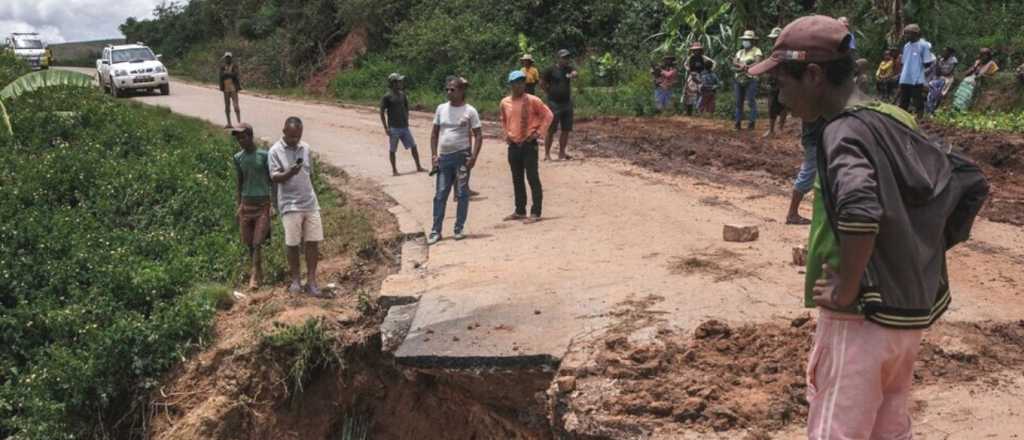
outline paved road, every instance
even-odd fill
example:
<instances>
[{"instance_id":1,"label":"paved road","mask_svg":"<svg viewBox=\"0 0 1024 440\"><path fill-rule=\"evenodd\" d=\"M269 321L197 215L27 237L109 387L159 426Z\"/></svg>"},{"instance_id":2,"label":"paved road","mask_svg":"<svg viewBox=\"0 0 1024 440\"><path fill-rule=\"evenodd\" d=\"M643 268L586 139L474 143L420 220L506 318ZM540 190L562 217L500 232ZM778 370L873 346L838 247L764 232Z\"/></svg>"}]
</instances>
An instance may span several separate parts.
<instances>
[{"instance_id":1,"label":"paved road","mask_svg":"<svg viewBox=\"0 0 1024 440\"><path fill-rule=\"evenodd\" d=\"M470 184L483 195L471 203L467 241L446 240L431 248L421 268L408 263L403 273L386 281L383 294L421 296L409 334L394 353L400 359L431 359L440 361L522 359L533 356L560 359L574 337L597 331L615 322L614 310L625 301L654 295L661 298L656 309L665 312L676 325L689 329L708 317L737 321L765 321L787 319L801 313L802 279L800 269L789 264L792 247L805 242L807 228L778 224L787 202L785 192L776 186L731 186L692 178L656 176L618 161L598 160L543 163L541 173L545 189L545 221L530 226L500 221L512 208L512 192L504 144L486 138L481 159ZM286 117L294 115L305 119L305 139L324 161L343 168L350 174L374 180L397 202L403 229L420 229L430 224L433 181L424 174L409 173L393 178L387 163L386 140L375 110L288 101L242 94L243 119L254 125L258 137L276 140ZM1024 313L1019 296L1024 285L1024 235L1020 228L980 221L973 244L955 250L950 268L958 292L948 320L1019 319ZM147 96L134 99L223 125L222 95L215 88L173 82L171 97ZM951 432L967 425L981 427L1006 415L1007 407L980 414L975 410L972 422L943 423L943 414L969 413L969 388L952 387L943 403L930 406L924 417L931 433ZM747 244L723 243L720 236L723 223L743 222L761 225L761 240ZM718 266L718 272L679 273L671 268L683 259L697 256ZM410 118L415 137L428 150L431 115L419 113ZM413 170L408 154L399 155L400 170ZM454 211L452 204L444 231L450 237ZM406 260L419 259L412 245ZM1020 402L1018 391L1007 402Z\"/></svg>"}]
</instances>

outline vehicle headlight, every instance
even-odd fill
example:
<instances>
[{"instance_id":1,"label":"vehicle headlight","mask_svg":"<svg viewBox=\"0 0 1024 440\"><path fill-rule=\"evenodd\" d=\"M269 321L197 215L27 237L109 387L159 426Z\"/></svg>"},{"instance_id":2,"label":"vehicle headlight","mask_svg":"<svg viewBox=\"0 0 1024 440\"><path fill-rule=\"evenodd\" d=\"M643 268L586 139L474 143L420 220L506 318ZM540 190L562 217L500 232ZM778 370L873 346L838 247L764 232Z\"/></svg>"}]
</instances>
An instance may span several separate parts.
<instances>
[{"instance_id":1,"label":"vehicle headlight","mask_svg":"<svg viewBox=\"0 0 1024 440\"><path fill-rule=\"evenodd\" d=\"M165 67L163 66L158 66L153 70L157 73L165 73L166 71Z\"/></svg>"},{"instance_id":2,"label":"vehicle headlight","mask_svg":"<svg viewBox=\"0 0 1024 440\"><path fill-rule=\"evenodd\" d=\"M127 76L128 74L129 73L125 70L116 70L114 74L116 76Z\"/></svg>"}]
</instances>

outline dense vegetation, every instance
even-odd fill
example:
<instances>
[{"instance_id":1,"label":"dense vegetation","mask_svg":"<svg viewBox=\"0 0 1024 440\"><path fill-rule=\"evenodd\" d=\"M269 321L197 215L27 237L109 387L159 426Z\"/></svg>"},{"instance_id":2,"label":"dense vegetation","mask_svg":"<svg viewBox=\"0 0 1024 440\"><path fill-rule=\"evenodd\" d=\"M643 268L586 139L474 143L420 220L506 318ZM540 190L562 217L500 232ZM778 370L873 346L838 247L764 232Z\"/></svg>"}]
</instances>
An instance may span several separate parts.
<instances>
[{"instance_id":1,"label":"dense vegetation","mask_svg":"<svg viewBox=\"0 0 1024 440\"><path fill-rule=\"evenodd\" d=\"M163 372L207 339L216 304L222 301L230 285L241 279L245 256L234 221L234 171L229 158L238 149L227 136L201 121L175 116L167 110L116 101L92 89L51 87L6 101L16 137L0 133L0 148L7 155L0 165L0 319L0 438L38 439L133 438L141 435L140 427L149 409L146 402ZM339 197L327 190L325 180L317 178L327 228L346 229L324 251L337 254L337 246L361 245L373 232L365 218L351 211L338 212ZM265 263L270 280L283 278L283 252L267 251ZM24 70L24 66L0 54L0 87ZM279 249L276 238L268 249ZM283 236L276 224L275 237Z\"/></svg>"},{"instance_id":2,"label":"dense vegetation","mask_svg":"<svg viewBox=\"0 0 1024 440\"><path fill-rule=\"evenodd\" d=\"M765 36L772 28L811 12L852 18L861 55L877 62L884 48L898 44L899 28L910 22L921 23L926 38L937 47L956 46L965 64L973 59L981 47L993 47L1003 66L1016 66L1024 57L1024 3L989 0L751 0L735 1L713 0L529 0L521 3L492 0L454 0L446 2L415 0L242 0L194 0L185 5L171 3L157 8L155 20L130 20L121 27L129 40L145 40L170 57L177 71L197 78L212 79L220 53L231 49L247 68L247 84L259 87L291 87L298 86L323 64L325 56L355 26L369 29L369 54L358 61L358 69L341 73L331 88L339 98L367 102L378 99L387 73L398 70L408 75L414 103L431 104L441 99L441 82L445 76L456 73L469 78L474 85L473 100L490 103L502 94L501 76L516 65L521 52L533 52L542 68L550 63L555 49L572 49L582 70L580 113L646 113L651 110L648 65L665 53L683 55L690 42L700 39L716 59L723 61L738 47L737 35L747 28ZM725 63L719 63L724 80L730 77Z\"/></svg>"}]
</instances>

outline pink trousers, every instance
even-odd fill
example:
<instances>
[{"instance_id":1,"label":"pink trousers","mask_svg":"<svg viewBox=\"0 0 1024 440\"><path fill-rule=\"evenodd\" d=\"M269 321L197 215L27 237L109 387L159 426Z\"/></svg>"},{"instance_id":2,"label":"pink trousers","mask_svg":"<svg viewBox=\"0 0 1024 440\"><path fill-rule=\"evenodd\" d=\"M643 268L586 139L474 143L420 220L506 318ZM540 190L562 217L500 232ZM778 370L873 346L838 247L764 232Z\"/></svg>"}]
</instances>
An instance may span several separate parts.
<instances>
[{"instance_id":1,"label":"pink trousers","mask_svg":"<svg viewBox=\"0 0 1024 440\"><path fill-rule=\"evenodd\" d=\"M862 316L842 314L819 308L819 318L807 369L807 392L809 404L808 439L816 440L907 440L913 437L908 406L913 378L913 368L919 352L923 331L890 329L865 320Z\"/></svg>"}]
</instances>

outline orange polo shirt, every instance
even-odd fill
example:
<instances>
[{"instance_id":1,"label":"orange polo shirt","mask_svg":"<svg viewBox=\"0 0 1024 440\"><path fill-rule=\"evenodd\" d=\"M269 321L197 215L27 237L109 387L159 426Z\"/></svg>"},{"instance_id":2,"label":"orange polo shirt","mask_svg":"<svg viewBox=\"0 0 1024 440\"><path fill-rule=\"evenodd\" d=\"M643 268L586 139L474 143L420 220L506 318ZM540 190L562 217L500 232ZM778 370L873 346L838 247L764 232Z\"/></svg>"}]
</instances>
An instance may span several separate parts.
<instances>
[{"instance_id":1,"label":"orange polo shirt","mask_svg":"<svg viewBox=\"0 0 1024 440\"><path fill-rule=\"evenodd\" d=\"M506 136L513 143L521 143L534 133L541 137L546 133L553 120L553 114L540 98L529 94L525 94L521 97L515 98L508 96L502 99L500 106L502 125Z\"/></svg>"}]
</instances>

